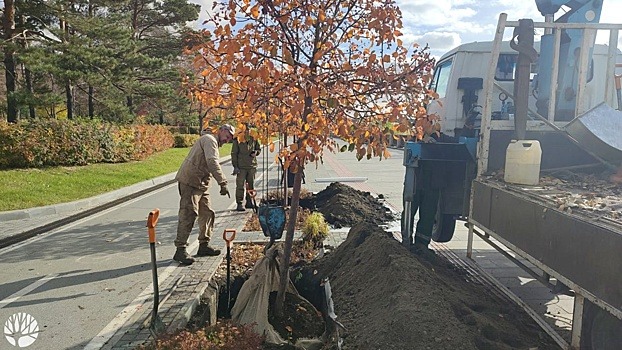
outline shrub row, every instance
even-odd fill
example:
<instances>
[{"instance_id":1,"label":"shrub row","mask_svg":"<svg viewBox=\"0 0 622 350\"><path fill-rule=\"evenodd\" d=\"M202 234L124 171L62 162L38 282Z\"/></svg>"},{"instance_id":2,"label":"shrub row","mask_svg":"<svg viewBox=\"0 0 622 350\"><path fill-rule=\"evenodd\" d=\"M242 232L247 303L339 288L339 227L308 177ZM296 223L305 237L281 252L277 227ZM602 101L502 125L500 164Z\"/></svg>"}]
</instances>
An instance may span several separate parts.
<instances>
[{"instance_id":1,"label":"shrub row","mask_svg":"<svg viewBox=\"0 0 622 350\"><path fill-rule=\"evenodd\" d=\"M173 137L166 127L158 125L130 125L124 126L94 121L80 121L45 119L46 120L21 121L16 124L0 123L0 168L25 168L49 166L73 166L104 162L113 163L141 160L156 152L162 151L173 146Z\"/></svg>"},{"instance_id":2,"label":"shrub row","mask_svg":"<svg viewBox=\"0 0 622 350\"><path fill-rule=\"evenodd\" d=\"M175 134L174 137L174 147L178 148L182 148L191 147L200 136L201 135L195 134Z\"/></svg>"},{"instance_id":3,"label":"shrub row","mask_svg":"<svg viewBox=\"0 0 622 350\"><path fill-rule=\"evenodd\" d=\"M199 135L201 130L202 129L198 126L167 126L168 130L173 134L194 134Z\"/></svg>"}]
</instances>

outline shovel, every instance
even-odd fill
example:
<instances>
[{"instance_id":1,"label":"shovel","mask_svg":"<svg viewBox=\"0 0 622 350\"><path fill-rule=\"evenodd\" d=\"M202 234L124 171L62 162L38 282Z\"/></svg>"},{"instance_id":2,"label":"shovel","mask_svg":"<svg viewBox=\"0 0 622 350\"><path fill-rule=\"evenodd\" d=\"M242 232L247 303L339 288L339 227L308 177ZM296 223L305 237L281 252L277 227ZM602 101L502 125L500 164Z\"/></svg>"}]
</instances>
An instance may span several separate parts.
<instances>
[{"instance_id":1,"label":"shovel","mask_svg":"<svg viewBox=\"0 0 622 350\"><path fill-rule=\"evenodd\" d=\"M159 297L159 287L157 269L156 251L155 247L156 241L155 227L159 218L160 211L156 208L149 213L147 223L149 241L150 245L152 268L153 285L154 295L154 303L150 326L150 331L155 335L162 332L165 328L164 324L158 315Z\"/></svg>"},{"instance_id":2,"label":"shovel","mask_svg":"<svg viewBox=\"0 0 622 350\"><path fill-rule=\"evenodd\" d=\"M256 214L258 210L258 207L256 203L256 198L257 192L253 189L248 189L248 183L247 186L247 191L246 189L247 195L247 199L250 199L250 202L253 210Z\"/></svg>"},{"instance_id":3,"label":"shovel","mask_svg":"<svg viewBox=\"0 0 622 350\"><path fill-rule=\"evenodd\" d=\"M223 239L225 240L227 249L226 257L227 263L227 306L226 317L229 318L231 317L230 313L231 307L230 308L231 294L230 268L231 262L231 254L230 256L231 243L234 239L236 234L236 229L225 229L223 233Z\"/></svg>"}]
</instances>

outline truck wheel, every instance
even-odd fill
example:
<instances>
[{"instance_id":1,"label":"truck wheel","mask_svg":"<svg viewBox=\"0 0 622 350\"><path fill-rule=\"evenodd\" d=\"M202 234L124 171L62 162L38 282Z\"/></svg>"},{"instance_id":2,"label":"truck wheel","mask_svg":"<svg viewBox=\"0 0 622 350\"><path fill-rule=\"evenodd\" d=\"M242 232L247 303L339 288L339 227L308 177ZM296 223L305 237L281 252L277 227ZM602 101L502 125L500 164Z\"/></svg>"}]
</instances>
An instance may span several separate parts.
<instances>
[{"instance_id":1,"label":"truck wheel","mask_svg":"<svg viewBox=\"0 0 622 350\"><path fill-rule=\"evenodd\" d=\"M452 238L455 230L456 220L455 216L452 214L442 214L442 195L440 199L439 197L437 212L436 210L435 220L432 231L432 239L436 242L442 243L449 242Z\"/></svg>"},{"instance_id":2,"label":"truck wheel","mask_svg":"<svg viewBox=\"0 0 622 350\"><path fill-rule=\"evenodd\" d=\"M620 344L622 344L622 332L619 331L622 329L622 321L603 309L586 300L583 322L583 329L581 337L582 348L593 350L611 350L620 349Z\"/></svg>"}]
</instances>

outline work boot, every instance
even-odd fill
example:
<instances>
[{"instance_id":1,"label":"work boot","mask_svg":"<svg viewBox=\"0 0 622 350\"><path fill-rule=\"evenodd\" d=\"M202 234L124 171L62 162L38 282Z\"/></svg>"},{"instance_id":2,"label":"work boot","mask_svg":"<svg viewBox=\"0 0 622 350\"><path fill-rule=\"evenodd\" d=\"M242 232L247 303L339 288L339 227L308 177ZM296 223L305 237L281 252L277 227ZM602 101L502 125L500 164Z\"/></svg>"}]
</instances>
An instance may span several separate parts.
<instances>
[{"instance_id":1,"label":"work boot","mask_svg":"<svg viewBox=\"0 0 622 350\"><path fill-rule=\"evenodd\" d=\"M183 247L178 247L175 254L173 258L174 261L178 262L183 265L190 265L195 262L195 259L190 256L186 251L187 250Z\"/></svg>"},{"instance_id":2,"label":"work boot","mask_svg":"<svg viewBox=\"0 0 622 350\"><path fill-rule=\"evenodd\" d=\"M431 250L427 243L415 242L411 247L411 252L419 257L425 261L434 264L438 264L439 262L436 255L432 249Z\"/></svg>"},{"instance_id":3,"label":"work boot","mask_svg":"<svg viewBox=\"0 0 622 350\"><path fill-rule=\"evenodd\" d=\"M428 244L416 241L415 242L415 243L410 245L410 248L411 252L418 254L421 254L426 253L430 251Z\"/></svg>"},{"instance_id":4,"label":"work boot","mask_svg":"<svg viewBox=\"0 0 622 350\"><path fill-rule=\"evenodd\" d=\"M201 243L199 246L198 253L197 251L197 256L201 257L208 256L216 256L220 255L221 251L210 246L206 243L205 244Z\"/></svg>"},{"instance_id":5,"label":"work boot","mask_svg":"<svg viewBox=\"0 0 622 350\"><path fill-rule=\"evenodd\" d=\"M240 201L239 203L237 203L236 211L244 211L246 210Z\"/></svg>"}]
</instances>

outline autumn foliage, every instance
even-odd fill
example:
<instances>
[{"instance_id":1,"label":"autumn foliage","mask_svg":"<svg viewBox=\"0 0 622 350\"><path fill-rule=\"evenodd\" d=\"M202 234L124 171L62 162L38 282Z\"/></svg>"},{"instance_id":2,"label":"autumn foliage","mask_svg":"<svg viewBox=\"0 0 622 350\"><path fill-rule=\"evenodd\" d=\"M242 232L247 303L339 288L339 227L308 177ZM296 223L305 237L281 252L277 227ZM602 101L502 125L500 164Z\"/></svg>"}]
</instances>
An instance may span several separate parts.
<instances>
[{"instance_id":1,"label":"autumn foliage","mask_svg":"<svg viewBox=\"0 0 622 350\"><path fill-rule=\"evenodd\" d=\"M345 149L356 152L357 158L388 157L387 137L392 131L413 132L418 120L427 120L425 106L434 94L427 89L434 63L426 49L414 44L406 47L403 40L401 13L394 0L228 0L216 2L203 37L188 41L196 44L189 48L188 53L194 55L195 76L187 79L186 84L192 98L210 111L222 111L221 115L230 115L236 121L239 139L249 135L274 148L273 138L283 134L296 140L278 151L285 168L295 173L282 266L289 266L302 177L300 170L311 162L321 162L323 151L337 151L337 137L350 144ZM282 315L288 270L282 269L277 303L277 314Z\"/></svg>"},{"instance_id":2,"label":"autumn foliage","mask_svg":"<svg viewBox=\"0 0 622 350\"><path fill-rule=\"evenodd\" d=\"M193 40L202 43L189 49L187 53L195 55L194 64L198 76L187 80L187 86L193 97L209 109L226 111L234 117L241 135L247 132L265 144L278 135L294 136L298 141L280 152L287 165L293 161L295 167L318 161L325 149L336 151L335 136L348 142L358 158L387 157L386 136L393 130L405 131L412 130L416 118L426 118L424 106L434 94L427 89L433 62L426 49L415 44L408 46L403 43L401 13L394 1L352 0L307 1L303 0L230 0L214 4L213 15L205 24L210 29L202 33L211 40Z\"/></svg>"},{"instance_id":3,"label":"autumn foliage","mask_svg":"<svg viewBox=\"0 0 622 350\"><path fill-rule=\"evenodd\" d=\"M261 350L264 338L253 332L251 325L239 326L226 322L218 322L217 324L193 331L181 330L171 334L167 334L160 337L154 343L143 346L139 346L137 350L194 350L198 349L213 350Z\"/></svg>"},{"instance_id":4,"label":"autumn foliage","mask_svg":"<svg viewBox=\"0 0 622 350\"><path fill-rule=\"evenodd\" d=\"M150 155L170 148L173 144L173 136L164 126L143 124L127 125L118 125L92 120L75 120L38 119L34 120L26 120L13 124L4 123L0 122L0 169L43 167L48 166L72 166L99 163L115 163L146 159Z\"/></svg>"}]
</instances>

